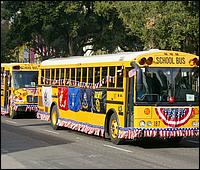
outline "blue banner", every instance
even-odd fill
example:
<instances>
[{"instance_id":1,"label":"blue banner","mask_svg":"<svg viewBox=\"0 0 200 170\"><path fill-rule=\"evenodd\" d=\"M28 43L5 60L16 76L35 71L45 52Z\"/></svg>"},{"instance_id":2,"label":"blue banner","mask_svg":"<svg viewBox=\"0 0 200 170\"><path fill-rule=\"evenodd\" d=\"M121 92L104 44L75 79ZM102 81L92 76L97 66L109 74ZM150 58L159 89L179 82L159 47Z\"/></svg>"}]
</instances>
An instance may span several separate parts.
<instances>
[{"instance_id":1,"label":"blue banner","mask_svg":"<svg viewBox=\"0 0 200 170\"><path fill-rule=\"evenodd\" d=\"M90 112L94 111L92 110L93 106L93 90L91 89L83 89L85 88L81 89L81 110L89 112Z\"/></svg>"},{"instance_id":2,"label":"blue banner","mask_svg":"<svg viewBox=\"0 0 200 170\"><path fill-rule=\"evenodd\" d=\"M80 88L68 88L68 108L73 111L79 111L80 109L81 104L80 103Z\"/></svg>"}]
</instances>

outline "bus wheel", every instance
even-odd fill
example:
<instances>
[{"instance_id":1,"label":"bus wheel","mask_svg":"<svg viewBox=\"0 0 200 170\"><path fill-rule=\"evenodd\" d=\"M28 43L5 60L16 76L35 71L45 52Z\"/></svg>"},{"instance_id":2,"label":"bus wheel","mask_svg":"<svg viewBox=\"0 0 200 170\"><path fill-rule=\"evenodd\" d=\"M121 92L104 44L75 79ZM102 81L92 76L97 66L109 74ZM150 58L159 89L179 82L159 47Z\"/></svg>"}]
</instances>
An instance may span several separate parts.
<instances>
[{"instance_id":1,"label":"bus wheel","mask_svg":"<svg viewBox=\"0 0 200 170\"><path fill-rule=\"evenodd\" d=\"M118 138L119 132L119 124L117 116L115 113L113 113L110 118L109 125L109 133L111 140L113 143L119 145L117 144L122 144L123 139Z\"/></svg>"},{"instance_id":2,"label":"bus wheel","mask_svg":"<svg viewBox=\"0 0 200 170\"><path fill-rule=\"evenodd\" d=\"M57 125L58 119L58 110L56 105L54 105L52 109L50 114L51 118L51 125L54 130L56 130L60 127Z\"/></svg>"},{"instance_id":3,"label":"bus wheel","mask_svg":"<svg viewBox=\"0 0 200 170\"><path fill-rule=\"evenodd\" d=\"M13 119L17 118L17 112L11 109L9 113L10 113L10 118Z\"/></svg>"}]
</instances>

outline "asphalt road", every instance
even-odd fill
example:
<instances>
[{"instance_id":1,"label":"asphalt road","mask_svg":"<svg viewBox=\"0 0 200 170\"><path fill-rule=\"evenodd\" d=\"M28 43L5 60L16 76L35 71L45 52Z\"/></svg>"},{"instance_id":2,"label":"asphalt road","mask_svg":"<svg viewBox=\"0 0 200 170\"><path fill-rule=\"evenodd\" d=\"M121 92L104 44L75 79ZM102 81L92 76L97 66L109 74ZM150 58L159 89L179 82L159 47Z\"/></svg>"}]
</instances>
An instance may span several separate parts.
<instances>
[{"instance_id":1,"label":"asphalt road","mask_svg":"<svg viewBox=\"0 0 200 170\"><path fill-rule=\"evenodd\" d=\"M54 131L50 126L49 122L32 118L14 119L13 120L5 116L1 116L1 169L81 169L156 169L199 169L199 139L185 139L178 145L174 145L161 140L146 140L139 142L133 142L129 141L122 145L114 145L111 141L100 137L88 135L83 133L66 129Z\"/></svg>"}]
</instances>

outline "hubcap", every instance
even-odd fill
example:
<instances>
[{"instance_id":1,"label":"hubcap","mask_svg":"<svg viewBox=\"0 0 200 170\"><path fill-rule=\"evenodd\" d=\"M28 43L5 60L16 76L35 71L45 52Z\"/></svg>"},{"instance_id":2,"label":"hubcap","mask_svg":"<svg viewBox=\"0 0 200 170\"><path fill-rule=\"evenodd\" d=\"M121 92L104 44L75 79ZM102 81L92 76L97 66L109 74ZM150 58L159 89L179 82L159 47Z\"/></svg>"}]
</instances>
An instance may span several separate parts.
<instances>
[{"instance_id":1,"label":"hubcap","mask_svg":"<svg viewBox=\"0 0 200 170\"><path fill-rule=\"evenodd\" d=\"M113 138L117 138L118 132L118 122L116 120L112 120L111 125L111 134Z\"/></svg>"},{"instance_id":2,"label":"hubcap","mask_svg":"<svg viewBox=\"0 0 200 170\"><path fill-rule=\"evenodd\" d=\"M52 124L55 125L56 125L57 119L56 111L55 110L52 114Z\"/></svg>"}]
</instances>

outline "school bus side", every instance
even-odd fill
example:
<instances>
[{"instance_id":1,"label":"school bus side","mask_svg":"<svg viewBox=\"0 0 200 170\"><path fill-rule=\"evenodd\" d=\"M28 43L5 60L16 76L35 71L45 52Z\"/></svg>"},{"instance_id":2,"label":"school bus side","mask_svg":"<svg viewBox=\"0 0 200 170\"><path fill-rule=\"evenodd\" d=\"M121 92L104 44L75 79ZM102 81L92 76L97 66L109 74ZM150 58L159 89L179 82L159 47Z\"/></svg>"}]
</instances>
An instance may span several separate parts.
<instances>
[{"instance_id":1,"label":"school bus side","mask_svg":"<svg viewBox=\"0 0 200 170\"><path fill-rule=\"evenodd\" d=\"M166 101L165 105L158 107L156 103L143 102L138 104L136 100L137 86L136 88L137 77L134 69L137 67L140 68L148 68L152 67L159 68L166 68L185 67L190 68L197 67L193 65L189 66L190 60L197 59L197 56L184 53L169 51L161 51L157 50L157 52L150 52L138 53L133 57L125 57L117 55L113 55L118 59L115 59L106 54L103 58L96 58L97 62L92 62L94 58L85 58L74 60L57 59L55 60L44 62L41 66L39 73L39 104L38 118L49 120L51 119L51 124L54 129L56 129L60 126L64 126L76 130L91 134L108 137L115 143L120 143L117 137L130 139L147 136L148 137L156 137L158 134L161 137L174 137L173 135L181 134L184 135L191 134L195 136L198 135L198 124L192 125L194 121L198 123L199 115L199 107L195 105L190 108L186 105L172 105ZM65 108L60 105L61 97L63 97L62 93L66 93L66 96L71 96L75 91L70 91L79 88L84 91L85 89L89 91L93 89L93 109L88 110L83 108L76 110L69 105L70 108ZM194 113L193 117L185 124L176 128L172 127L168 128L168 126L162 122L155 110L163 111L160 110L168 110ZM126 55L131 56L131 52ZM106 107L101 107L102 103ZM145 126L142 125L145 120ZM131 65L135 62L135 66ZM106 77L106 81L102 80ZM73 98L69 97L70 101ZM134 75L129 75L130 73ZM169 134L169 136L164 136Z\"/></svg>"}]
</instances>

